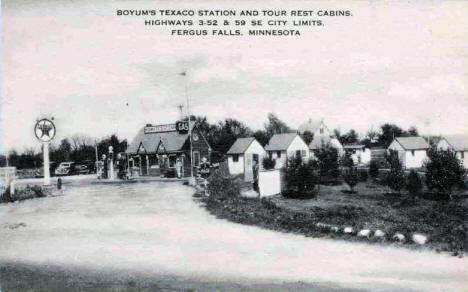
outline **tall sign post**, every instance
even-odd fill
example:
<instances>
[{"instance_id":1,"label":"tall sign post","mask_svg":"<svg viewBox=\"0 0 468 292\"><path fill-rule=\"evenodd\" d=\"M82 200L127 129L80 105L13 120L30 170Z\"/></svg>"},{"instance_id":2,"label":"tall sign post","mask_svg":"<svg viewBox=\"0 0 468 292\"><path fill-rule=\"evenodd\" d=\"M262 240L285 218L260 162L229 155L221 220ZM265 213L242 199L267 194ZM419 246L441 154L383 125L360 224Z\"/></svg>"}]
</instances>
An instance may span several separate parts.
<instances>
[{"instance_id":1,"label":"tall sign post","mask_svg":"<svg viewBox=\"0 0 468 292\"><path fill-rule=\"evenodd\" d=\"M43 164L44 180L43 185L50 185L50 171L49 148L49 144L54 138L56 133L56 129L54 123L52 122L53 118L51 119L44 118L37 121L34 128L35 135L38 140L42 142L43 154Z\"/></svg>"},{"instance_id":2,"label":"tall sign post","mask_svg":"<svg viewBox=\"0 0 468 292\"><path fill-rule=\"evenodd\" d=\"M109 178L110 180L114 180L115 179L114 172L114 158L113 147L111 146L109 146L109 169L110 173L109 174Z\"/></svg>"}]
</instances>

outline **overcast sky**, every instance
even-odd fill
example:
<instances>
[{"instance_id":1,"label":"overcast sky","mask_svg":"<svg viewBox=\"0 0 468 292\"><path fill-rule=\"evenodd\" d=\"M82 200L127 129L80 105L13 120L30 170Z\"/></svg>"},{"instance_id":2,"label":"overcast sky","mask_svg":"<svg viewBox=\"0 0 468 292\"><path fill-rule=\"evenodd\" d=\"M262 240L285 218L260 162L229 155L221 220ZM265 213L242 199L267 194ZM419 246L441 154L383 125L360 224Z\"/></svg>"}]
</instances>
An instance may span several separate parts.
<instances>
[{"instance_id":1,"label":"overcast sky","mask_svg":"<svg viewBox=\"0 0 468 292\"><path fill-rule=\"evenodd\" d=\"M185 83L192 103L193 114L206 116L212 122L229 117L239 119L254 129L262 127L268 112L274 113L294 128L309 118L323 119L330 128L339 128L343 131L353 128L362 133L385 122L395 123L405 128L415 126L424 134L455 134L468 132L467 72L468 68L468 1L402 3L398 2L362 2L350 4L301 1L285 7L286 1L245 3L241 6L238 2L218 2L216 8L237 9L255 8L346 9L352 10L353 17L324 19L326 27L303 30L301 37L172 37L168 30L143 26L143 18L117 17L115 9L182 8L181 2L107 1L7 1L2 2L2 51L1 150L38 145L33 133L34 120L42 115L54 116L57 126L57 139L76 133L84 133L97 137L116 133L121 137L131 139L145 123L172 123L179 117L178 104L185 103L184 91ZM184 3L185 8L215 8L214 4L206 2L197 5ZM189 72L185 78L178 74L183 71Z\"/></svg>"}]
</instances>

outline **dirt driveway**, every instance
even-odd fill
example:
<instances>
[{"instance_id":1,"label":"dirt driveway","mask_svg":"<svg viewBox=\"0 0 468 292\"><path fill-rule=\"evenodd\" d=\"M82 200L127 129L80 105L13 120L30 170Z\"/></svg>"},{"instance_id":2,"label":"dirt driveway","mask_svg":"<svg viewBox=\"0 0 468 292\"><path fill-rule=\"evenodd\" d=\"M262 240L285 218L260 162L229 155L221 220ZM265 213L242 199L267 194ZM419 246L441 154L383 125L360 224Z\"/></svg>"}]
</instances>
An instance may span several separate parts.
<instances>
[{"instance_id":1,"label":"dirt driveway","mask_svg":"<svg viewBox=\"0 0 468 292\"><path fill-rule=\"evenodd\" d=\"M61 290L79 286L81 291L104 290L120 291L127 290L163 291L167 290L204 291L294 290L301 291L349 291L355 289L370 291L465 291L468 261L431 251L415 251L390 246L385 247L324 239L314 239L292 234L285 234L232 223L212 217L191 198L192 190L177 183L155 183L116 185L88 185L68 186L63 196L29 200L0 206L0 241L1 291L29 289L33 290ZM151 279L156 279L165 285L151 286ZM147 286L138 286L138 279L145 279ZM117 288L113 285L123 279L127 282Z\"/></svg>"}]
</instances>

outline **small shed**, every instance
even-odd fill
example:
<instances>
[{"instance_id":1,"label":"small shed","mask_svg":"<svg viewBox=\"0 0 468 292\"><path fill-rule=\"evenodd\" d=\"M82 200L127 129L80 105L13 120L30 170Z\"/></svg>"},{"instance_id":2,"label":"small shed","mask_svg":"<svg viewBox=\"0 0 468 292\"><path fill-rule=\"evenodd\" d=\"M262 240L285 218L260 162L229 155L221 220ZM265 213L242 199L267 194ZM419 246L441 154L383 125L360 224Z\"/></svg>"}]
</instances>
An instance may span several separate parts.
<instances>
[{"instance_id":1,"label":"small shed","mask_svg":"<svg viewBox=\"0 0 468 292\"><path fill-rule=\"evenodd\" d=\"M251 137L245 138L238 138L227 152L228 158L228 166L230 174L235 175L240 174L244 174L245 181L253 181L253 171L254 163L257 163L259 168L261 167L263 158L267 155L266 151L262 146L255 138Z\"/></svg>"},{"instance_id":2,"label":"small shed","mask_svg":"<svg viewBox=\"0 0 468 292\"><path fill-rule=\"evenodd\" d=\"M423 166L423 164L427 157L427 151L430 146L423 137L415 136L417 137L396 137L389 146L387 150L397 151L400 159L402 163L405 168L419 168Z\"/></svg>"},{"instance_id":3,"label":"small shed","mask_svg":"<svg viewBox=\"0 0 468 292\"><path fill-rule=\"evenodd\" d=\"M274 159L276 161L275 168L278 169L283 168L286 164L288 157L290 158L300 154L303 160L308 160L310 157L310 153L308 145L304 141L297 133L283 133L281 134L276 134L271 137L268 143L265 148L270 158Z\"/></svg>"}]
</instances>

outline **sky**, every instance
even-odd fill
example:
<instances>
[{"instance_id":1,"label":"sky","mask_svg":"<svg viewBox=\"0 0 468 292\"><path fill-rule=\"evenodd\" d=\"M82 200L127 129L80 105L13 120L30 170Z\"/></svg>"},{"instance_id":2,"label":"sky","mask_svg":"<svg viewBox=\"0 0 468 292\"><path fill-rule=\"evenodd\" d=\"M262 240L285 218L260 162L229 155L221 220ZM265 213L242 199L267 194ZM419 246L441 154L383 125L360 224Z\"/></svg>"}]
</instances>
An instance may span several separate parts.
<instances>
[{"instance_id":1,"label":"sky","mask_svg":"<svg viewBox=\"0 0 468 292\"><path fill-rule=\"evenodd\" d=\"M57 127L56 141L74 134L84 134L94 137L106 136L114 133L130 141L146 123L159 124L176 122L180 115L177 105L186 104L186 96L190 97L191 113L206 116L211 123L226 118L240 119L253 129L262 128L268 113L272 112L294 128L309 119L324 120L329 128L339 128L342 132L354 128L361 134L386 122L394 123L405 129L415 125L422 134L462 134L468 131L467 75L468 71L468 1L419 1L408 3L386 1L328 2L257 1L241 2L229 1L186 3L175 1L23 1L3 0L2 5L2 42L0 128L0 152L28 147L40 148L32 127L39 117L53 117ZM266 9L274 9L352 10L352 17L332 17L324 19L325 27L304 29L300 37L257 36L225 37L195 37L171 36L168 29L142 25L144 18L116 16L116 9Z\"/></svg>"}]
</instances>

